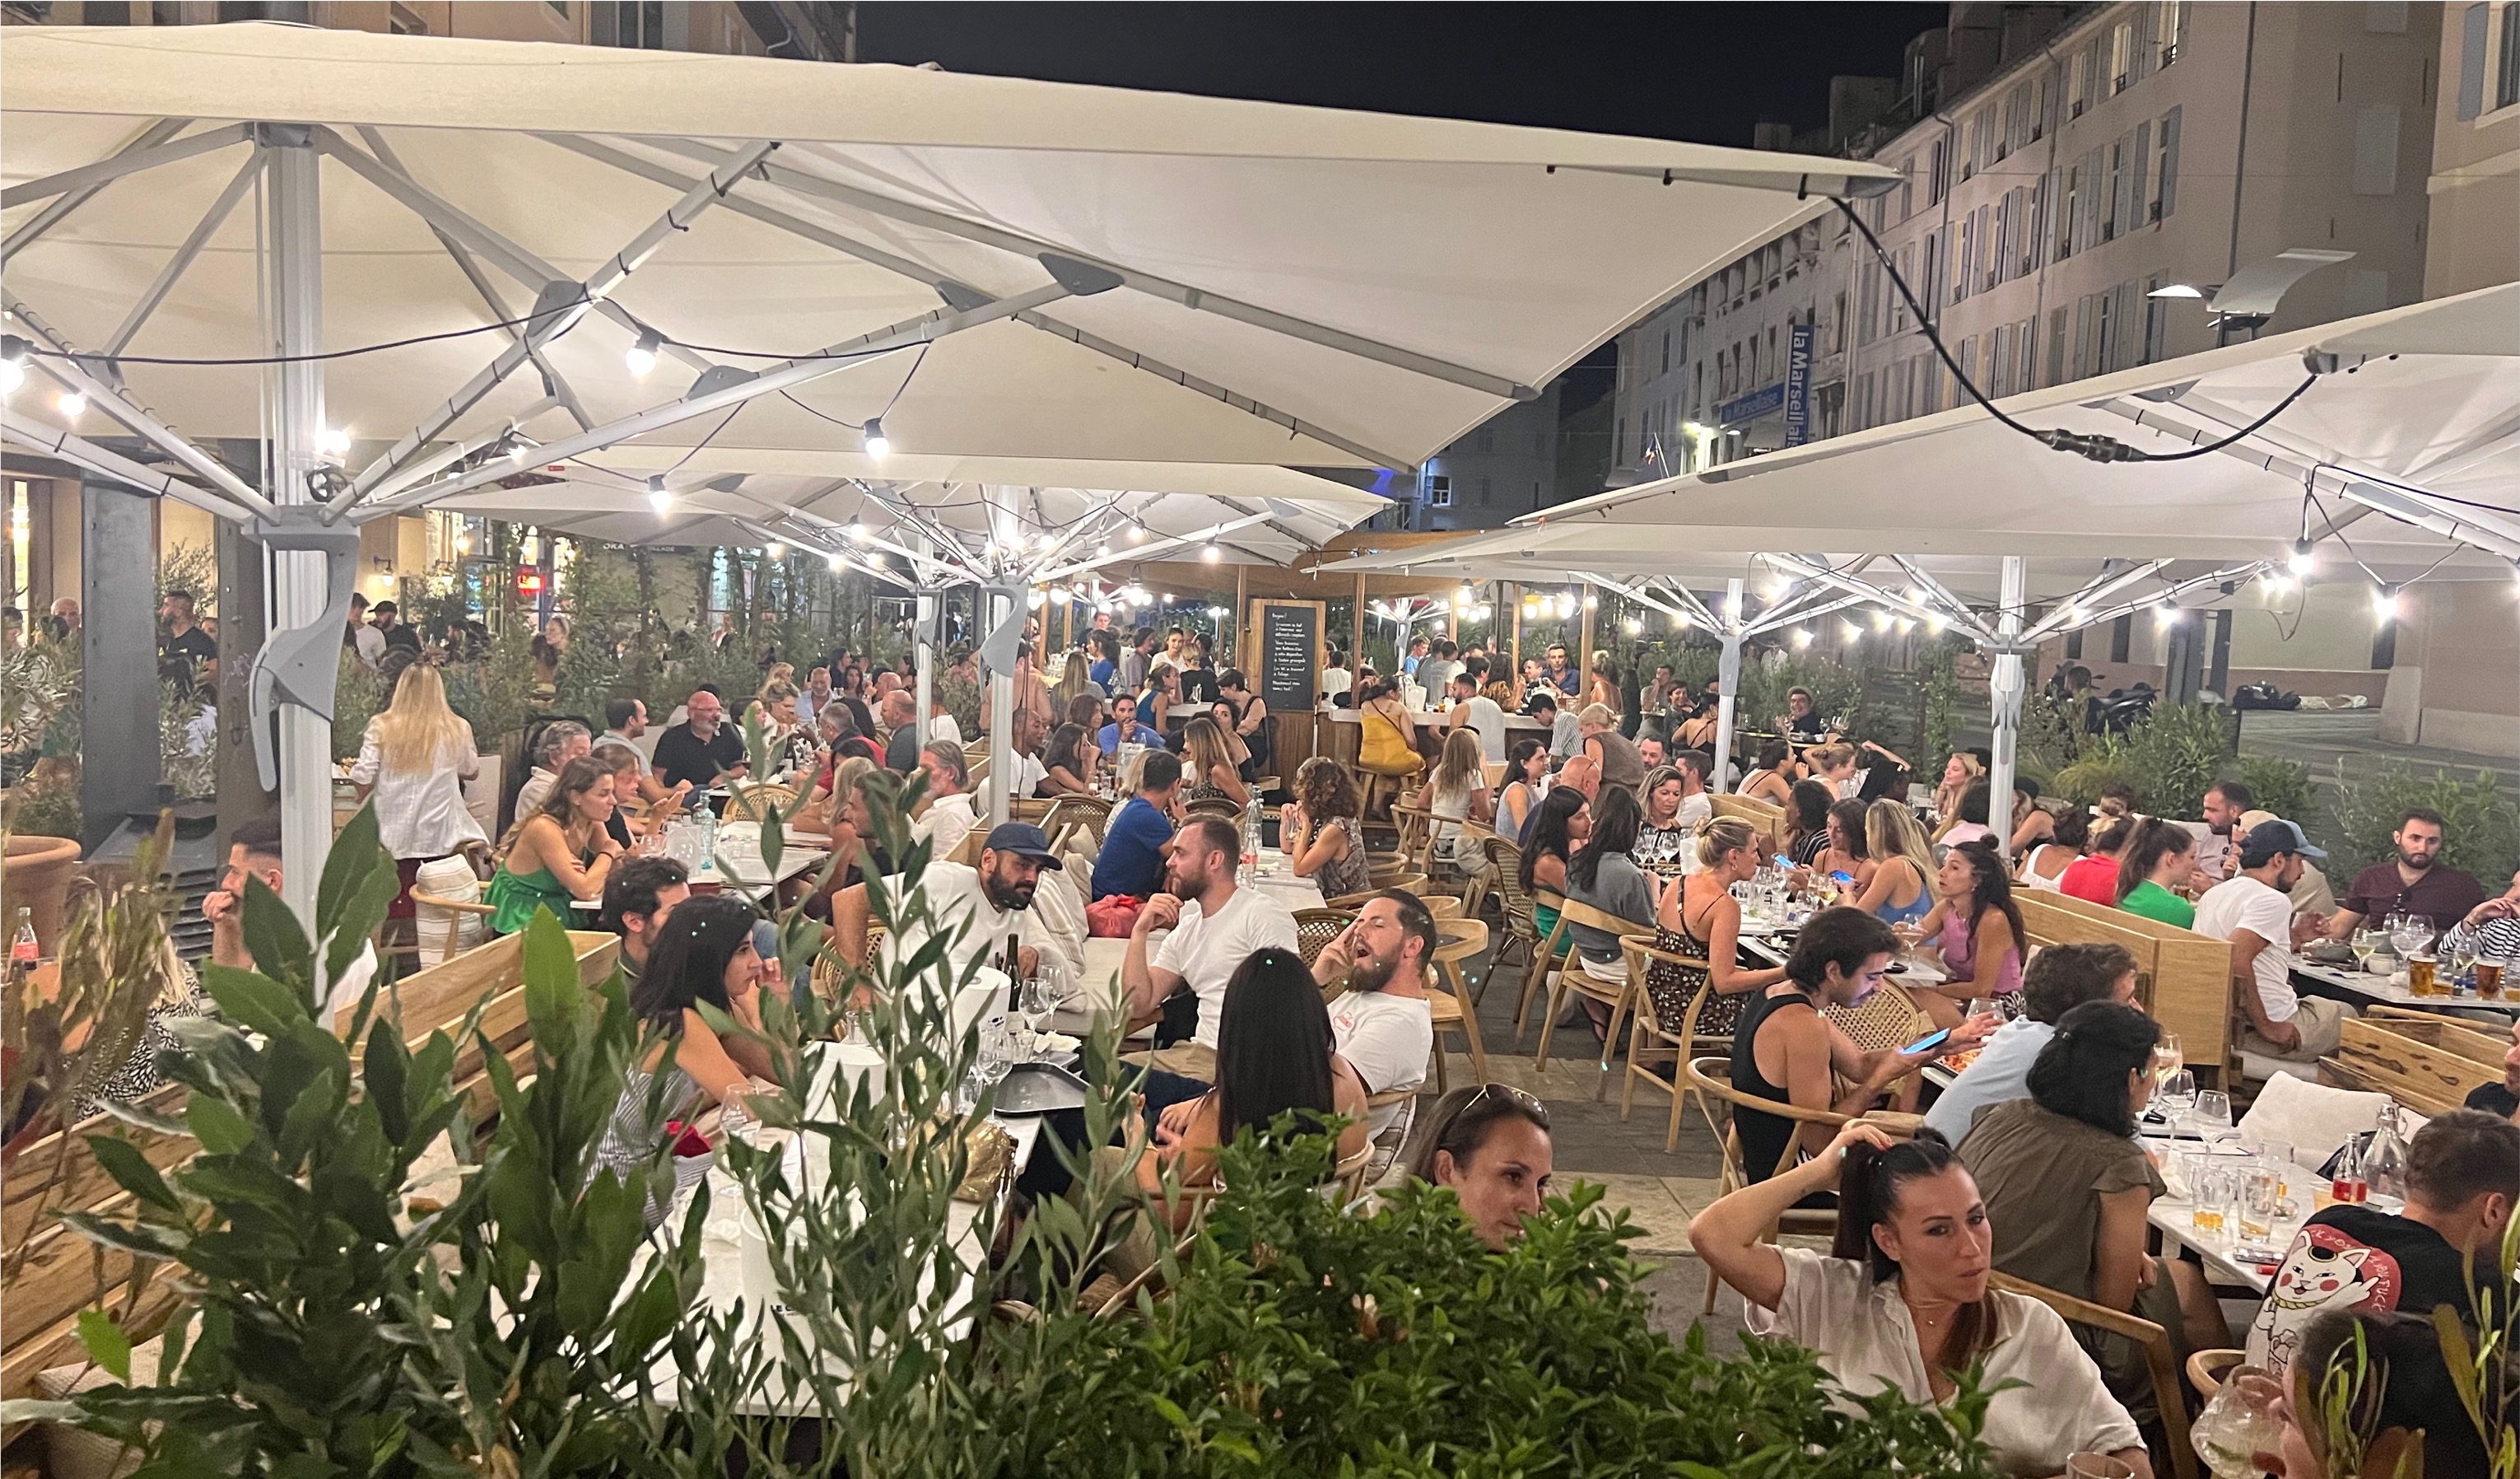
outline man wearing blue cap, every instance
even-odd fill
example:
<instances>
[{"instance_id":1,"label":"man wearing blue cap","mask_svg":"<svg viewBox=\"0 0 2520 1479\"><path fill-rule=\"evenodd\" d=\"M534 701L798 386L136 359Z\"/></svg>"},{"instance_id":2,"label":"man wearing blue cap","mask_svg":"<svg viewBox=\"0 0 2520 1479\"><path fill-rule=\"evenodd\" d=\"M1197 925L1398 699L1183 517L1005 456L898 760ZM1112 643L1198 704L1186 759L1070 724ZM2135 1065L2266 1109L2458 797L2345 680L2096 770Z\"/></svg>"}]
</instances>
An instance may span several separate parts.
<instances>
[{"instance_id":1,"label":"man wearing blue cap","mask_svg":"<svg viewBox=\"0 0 2520 1479\"><path fill-rule=\"evenodd\" d=\"M2295 920L2288 893L2300 880L2307 860L2324 860L2327 853L2310 843L2297 825L2287 819L2261 821L2240 840L2236 875L2209 890L2198 902L2193 931L2229 942L2231 976L2254 982L2256 990L2238 993L2250 1025L2240 1040L2241 1051L2289 1062L2312 1063L2337 1049L2343 1018L2357 1014L2352 1006L2329 998L2300 996L2289 979L2297 948L2323 930L2324 921L2314 913Z\"/></svg>"},{"instance_id":2,"label":"man wearing blue cap","mask_svg":"<svg viewBox=\"0 0 2520 1479\"><path fill-rule=\"evenodd\" d=\"M1063 965L1073 974L1083 967L1072 945L1032 908L1044 870L1063 870L1041 828L1027 823L1010 822L995 827L986 837L977 867L942 860L931 861L918 880L936 925L945 931L962 930L959 942L948 953L957 962L985 958L1001 950L1011 934L1017 939L1019 970L1026 973L1045 961ZM844 950L863 949L867 907L862 885L845 891L835 902L834 921ZM901 929L888 936L884 947L888 958L905 958L928 939L927 931Z\"/></svg>"}]
</instances>

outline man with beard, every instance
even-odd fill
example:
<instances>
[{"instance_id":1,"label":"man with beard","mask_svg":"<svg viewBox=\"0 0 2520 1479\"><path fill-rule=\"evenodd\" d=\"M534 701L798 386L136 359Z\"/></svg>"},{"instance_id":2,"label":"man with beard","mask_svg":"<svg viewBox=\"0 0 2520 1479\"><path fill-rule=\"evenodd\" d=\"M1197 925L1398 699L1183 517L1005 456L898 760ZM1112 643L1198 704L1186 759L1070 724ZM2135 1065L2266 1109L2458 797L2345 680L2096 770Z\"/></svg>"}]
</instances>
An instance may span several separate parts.
<instances>
[{"instance_id":1,"label":"man with beard","mask_svg":"<svg viewBox=\"0 0 2520 1479\"><path fill-rule=\"evenodd\" d=\"M1063 965L1072 973L1082 969L1068 943L1032 909L1043 871L1063 869L1039 826L1010 822L994 828L987 836L976 867L941 860L932 860L919 880L937 929L964 931L948 957L958 963L1000 953L1010 935L1017 938L1017 974L1028 974L1045 962ZM862 950L867 908L862 885L845 891L835 902L834 921L844 951ZM927 938L926 932L903 928L887 935L884 949L890 959L907 959Z\"/></svg>"},{"instance_id":2,"label":"man with beard","mask_svg":"<svg viewBox=\"0 0 2520 1479\"><path fill-rule=\"evenodd\" d=\"M1150 897L1134 921L1121 975L1133 1021L1153 1015L1185 987L1195 998L1195 1024L1186 1040L1142 1055L1146 1065L1208 1084L1215 1083L1217 1035L1227 985L1249 954L1266 947L1299 950L1297 927L1290 911L1261 890L1237 887L1241 843L1236 825L1219 817L1191 819L1175 837L1167 873L1169 893ZM1169 930L1158 947L1151 937Z\"/></svg>"},{"instance_id":3,"label":"man with beard","mask_svg":"<svg viewBox=\"0 0 2520 1479\"><path fill-rule=\"evenodd\" d=\"M2447 833L2443 816L2429 808L2407 808L2392 838L2397 857L2359 872L2340 906L2327 923L2330 940L2347 940L2368 920L2404 912L2423 920L2438 933L2459 924L2487 899L2474 875L2438 863Z\"/></svg>"},{"instance_id":4,"label":"man with beard","mask_svg":"<svg viewBox=\"0 0 2520 1479\"><path fill-rule=\"evenodd\" d=\"M2200 894L2233 876L2241 839L2248 829L2239 826L2241 815L2256 807L2253 794L2245 784L2232 779L2214 784L2203 795L2200 811L2206 829L2198 836L2190 884Z\"/></svg>"},{"instance_id":5,"label":"man with beard","mask_svg":"<svg viewBox=\"0 0 2520 1479\"><path fill-rule=\"evenodd\" d=\"M1423 1083L1434 1040L1428 988L1432 954L1439 941L1435 921L1418 897L1396 888L1377 892L1359 911L1354 922L1322 949L1315 961L1315 976L1325 989L1345 987L1328 1005L1336 1050L1360 1076L1370 1094L1418 1089ZM1412 1100L1376 1106L1370 1111L1369 1135L1378 1141L1397 1124L1405 1136Z\"/></svg>"}]
</instances>

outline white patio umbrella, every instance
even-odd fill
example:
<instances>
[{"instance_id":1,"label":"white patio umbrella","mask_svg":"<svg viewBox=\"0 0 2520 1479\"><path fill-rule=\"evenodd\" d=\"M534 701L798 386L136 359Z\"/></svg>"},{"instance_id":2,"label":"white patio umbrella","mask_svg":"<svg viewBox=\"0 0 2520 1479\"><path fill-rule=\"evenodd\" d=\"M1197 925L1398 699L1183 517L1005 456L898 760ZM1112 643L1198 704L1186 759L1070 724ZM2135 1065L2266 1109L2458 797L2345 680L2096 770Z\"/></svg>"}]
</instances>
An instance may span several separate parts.
<instances>
[{"instance_id":1,"label":"white patio umbrella","mask_svg":"<svg viewBox=\"0 0 2520 1479\"><path fill-rule=\"evenodd\" d=\"M1406 467L1516 399L1702 274L1845 195L1888 188L1880 166L1650 141L869 67L250 25L19 28L0 57L0 240L12 332L30 341L35 369L176 461L173 480L29 411L0 416L12 440L263 527L285 546L274 586L282 633L256 666L258 691L288 701L281 727L291 902L305 913L328 834L323 776L329 624L315 560L345 564L338 525L430 503L511 476L503 445L521 431L548 462L635 442L805 455L820 451ZM190 438L264 438L266 486L249 485ZM260 355L288 362L258 369L142 362ZM734 464L711 473L861 471ZM388 352L313 358L411 339Z\"/></svg>"},{"instance_id":2,"label":"white patio umbrella","mask_svg":"<svg viewBox=\"0 0 2520 1479\"><path fill-rule=\"evenodd\" d=\"M2390 590L2409 579L2508 573L2520 552L2520 285L2504 285L2008 398L1998 407L2068 450L2011 430L1975 405L1578 501L1516 522L1535 543L1595 555L1655 539L1665 548L1760 549L1791 570L1908 612L1939 611L1958 623L1965 609L1909 559L1902 590L1832 573L1786 552L1815 549L1910 556L1978 554L2003 558L1996 624L1975 633L1995 658L1996 789L2009 786L2022 692L2021 655L2046 636L2093 620L2097 595L2084 597L2025 630L2029 556L2203 561L2234 568L2270 561L2358 568ZM2127 450L2159 460L2111 460Z\"/></svg>"}]
</instances>

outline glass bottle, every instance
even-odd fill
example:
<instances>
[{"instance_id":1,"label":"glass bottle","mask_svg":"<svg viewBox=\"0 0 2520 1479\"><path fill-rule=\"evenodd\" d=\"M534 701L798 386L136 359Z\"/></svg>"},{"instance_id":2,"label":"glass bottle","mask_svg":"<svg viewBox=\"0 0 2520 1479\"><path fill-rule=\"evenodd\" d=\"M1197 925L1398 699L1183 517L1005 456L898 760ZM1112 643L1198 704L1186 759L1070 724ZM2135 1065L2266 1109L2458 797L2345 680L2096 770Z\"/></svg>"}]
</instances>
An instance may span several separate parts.
<instances>
[{"instance_id":1,"label":"glass bottle","mask_svg":"<svg viewBox=\"0 0 2520 1479\"><path fill-rule=\"evenodd\" d=\"M22 905L16 910L10 945L9 973L12 983L23 982L40 961L40 945L31 920L31 909Z\"/></svg>"},{"instance_id":2,"label":"glass bottle","mask_svg":"<svg viewBox=\"0 0 2520 1479\"><path fill-rule=\"evenodd\" d=\"M2392 1198L2402 1204L2406 1197L2407 1147L2399 1129L2397 1104L2390 1103L2382 1106L2377 1128L2363 1159L2362 1174L2369 1192Z\"/></svg>"}]
</instances>

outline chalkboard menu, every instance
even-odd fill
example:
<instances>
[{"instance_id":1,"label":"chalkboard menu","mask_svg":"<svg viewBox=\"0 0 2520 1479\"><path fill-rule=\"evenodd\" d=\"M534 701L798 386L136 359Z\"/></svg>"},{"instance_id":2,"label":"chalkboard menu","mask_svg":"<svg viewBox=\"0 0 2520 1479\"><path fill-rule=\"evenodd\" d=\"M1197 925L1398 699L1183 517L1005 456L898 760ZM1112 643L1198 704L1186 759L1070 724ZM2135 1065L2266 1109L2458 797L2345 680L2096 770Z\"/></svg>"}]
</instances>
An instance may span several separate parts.
<instances>
[{"instance_id":1,"label":"chalkboard menu","mask_svg":"<svg viewBox=\"0 0 2520 1479\"><path fill-rule=\"evenodd\" d=\"M1260 695L1273 712L1309 710L1318 691L1321 608L1317 603L1267 603L1261 606L1261 671L1258 681Z\"/></svg>"}]
</instances>

